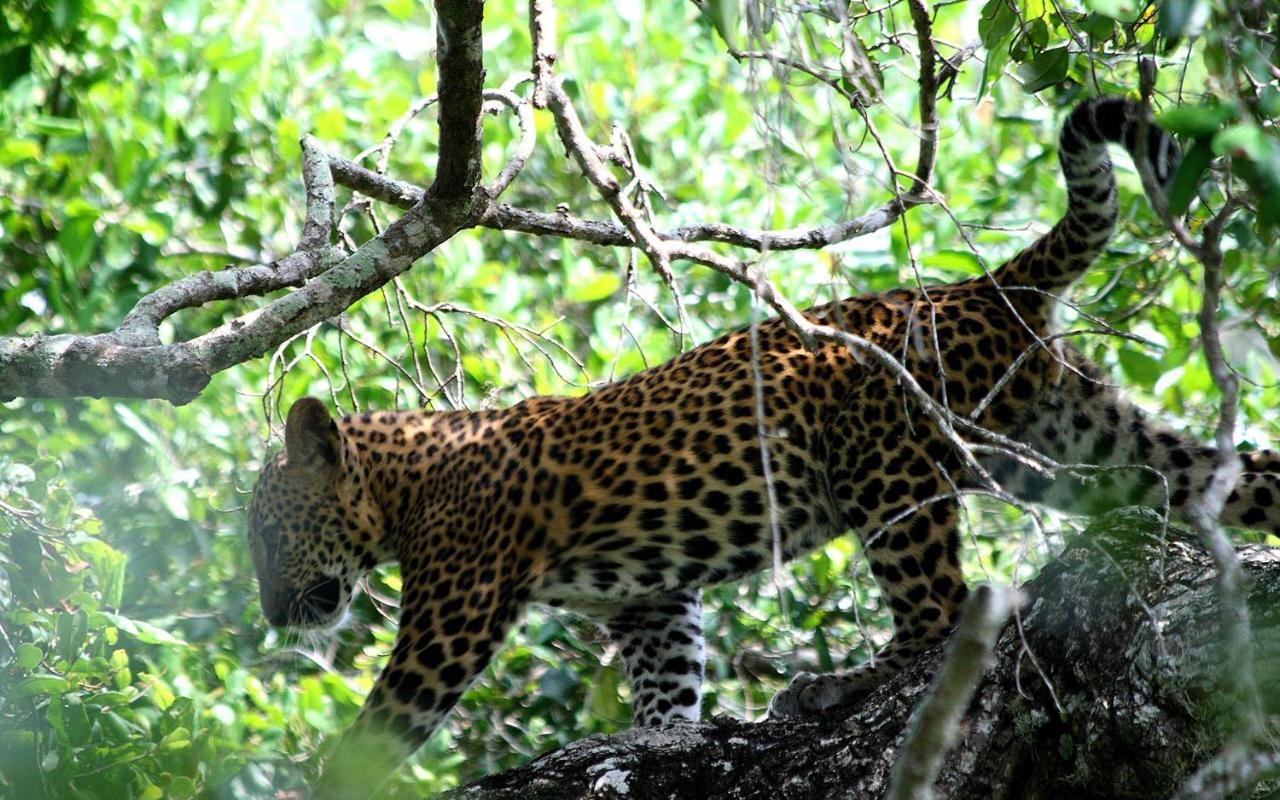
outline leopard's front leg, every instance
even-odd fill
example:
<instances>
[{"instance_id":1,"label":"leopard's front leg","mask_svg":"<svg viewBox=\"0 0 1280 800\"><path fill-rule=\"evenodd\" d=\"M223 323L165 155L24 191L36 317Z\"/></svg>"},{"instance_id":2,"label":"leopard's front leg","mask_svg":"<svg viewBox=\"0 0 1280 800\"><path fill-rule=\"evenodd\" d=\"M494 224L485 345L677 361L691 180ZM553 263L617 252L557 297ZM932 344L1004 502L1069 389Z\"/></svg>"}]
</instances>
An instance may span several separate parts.
<instances>
[{"instance_id":1,"label":"leopard's front leg","mask_svg":"<svg viewBox=\"0 0 1280 800\"><path fill-rule=\"evenodd\" d=\"M343 734L324 767L313 796L327 800L351 800L369 798L401 763L429 738L502 643L520 608L512 588L499 592L493 585L455 594L445 601L420 580L408 582L402 599L403 616L391 659L377 680L353 726ZM467 569L440 569L435 584L466 581Z\"/></svg>"}]
</instances>

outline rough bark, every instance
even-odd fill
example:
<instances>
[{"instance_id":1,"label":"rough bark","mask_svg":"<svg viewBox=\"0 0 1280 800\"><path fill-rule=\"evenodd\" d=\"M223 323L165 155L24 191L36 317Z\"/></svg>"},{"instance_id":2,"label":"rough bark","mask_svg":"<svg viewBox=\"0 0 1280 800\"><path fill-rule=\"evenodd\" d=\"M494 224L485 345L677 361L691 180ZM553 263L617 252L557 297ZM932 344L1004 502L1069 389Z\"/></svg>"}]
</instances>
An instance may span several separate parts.
<instances>
[{"instance_id":1,"label":"rough bark","mask_svg":"<svg viewBox=\"0 0 1280 800\"><path fill-rule=\"evenodd\" d=\"M1223 681L1241 654L1223 651L1214 562L1192 536L1172 528L1165 532L1151 514L1124 510L1100 519L1023 589L1028 599L1019 620L1008 624L996 644L994 666L973 695L958 745L946 756L935 787L937 796L955 800L1017 798L1167 798L1229 738L1230 705ZM557 800L561 798L713 798L798 800L883 797L909 720L946 653L940 647L847 711L811 721L753 723L721 718L699 724L592 737L448 794L452 800ZM1254 617L1252 640L1268 711L1274 711L1280 696L1277 671L1265 668L1280 656L1280 550L1248 545L1238 553L1248 579L1248 601Z\"/></svg>"}]
</instances>

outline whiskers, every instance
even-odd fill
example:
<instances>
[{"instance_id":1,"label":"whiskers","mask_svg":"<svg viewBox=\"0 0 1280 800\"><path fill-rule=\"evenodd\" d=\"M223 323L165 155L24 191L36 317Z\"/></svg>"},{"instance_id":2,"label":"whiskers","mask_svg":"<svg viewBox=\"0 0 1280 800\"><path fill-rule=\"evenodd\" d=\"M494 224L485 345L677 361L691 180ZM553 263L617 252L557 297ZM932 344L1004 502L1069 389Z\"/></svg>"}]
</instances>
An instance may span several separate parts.
<instances>
[{"instance_id":1,"label":"whiskers","mask_svg":"<svg viewBox=\"0 0 1280 800\"><path fill-rule=\"evenodd\" d=\"M289 603L287 617L292 623L275 632L281 652L290 654L293 662L290 666L296 671L301 669L301 661L305 660L327 672L336 672L334 661L341 643L341 632L349 628L353 619L349 602L341 603L341 590L336 578L313 584ZM273 644L269 637L267 645ZM358 590L353 591L353 599Z\"/></svg>"}]
</instances>

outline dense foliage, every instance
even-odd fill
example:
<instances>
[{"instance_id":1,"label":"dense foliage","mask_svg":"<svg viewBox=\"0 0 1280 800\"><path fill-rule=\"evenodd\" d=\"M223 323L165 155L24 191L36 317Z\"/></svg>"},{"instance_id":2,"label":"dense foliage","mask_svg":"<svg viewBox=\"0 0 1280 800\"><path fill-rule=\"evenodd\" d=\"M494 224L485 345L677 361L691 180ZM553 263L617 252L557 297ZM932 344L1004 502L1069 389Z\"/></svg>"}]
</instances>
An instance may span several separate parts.
<instances>
[{"instance_id":1,"label":"dense foliage","mask_svg":"<svg viewBox=\"0 0 1280 800\"><path fill-rule=\"evenodd\" d=\"M280 635L262 621L244 537L246 493L287 403L310 392L345 410L413 405L486 407L538 393L571 393L636 370L759 315L748 290L687 264L677 270L691 329L674 334L675 301L641 257L567 241L472 230L445 244L397 283L273 355L221 374L193 404L177 409L158 402L17 400L0 406L0 795L16 797L266 797L311 775L326 737L352 720L392 641L397 572L379 572L340 632ZM100 330L115 325L141 295L181 275L288 253L300 230L299 136L310 131L332 152L352 156L374 143L435 81L430 9L413 0L292 2L8 0L0 6L0 334ZM1275 13L1262 3L996 0L936 4L935 31L941 54L960 68L944 99L935 188L947 203L912 210L899 225L826 251L768 255L768 272L797 303L971 275L1013 253L1053 221L1063 201L1052 141L1064 108L1084 94L1134 91L1140 54L1158 62L1157 102L1189 153L1170 200L1195 233L1231 188L1250 204L1229 225L1224 333L1231 362L1244 379L1242 447L1280 440L1280 301L1273 236L1280 219L1280 106L1274 45ZM894 192L886 158L905 172L915 163L916 49L905 4L814 4L797 13L770 3L579 3L561 9L558 68L597 140L616 122L631 136L661 224L710 219L771 228L830 223L881 203ZM629 720L619 665L587 625L535 611L447 724L387 791L391 797L451 785ZM828 669L862 661L888 622L853 542L841 539L794 567L710 592L707 712L756 717L785 674L808 665ZM1123 225L1109 253L1078 288L1080 343L1150 404L1167 408L1203 435L1215 420L1217 397L1198 346L1199 268L1167 235L1126 164L1121 176ZM1016 508L970 505L966 571L973 580L1022 580L1053 552L1069 520L1041 527ZM506 199L532 208L609 216L550 136L550 116L539 113L540 148ZM528 67L526 3L493 3L486 11L486 65L491 86ZM390 174L428 183L436 136L429 112L407 125L390 155ZM729 55L729 47L836 65L831 75L860 106L799 70ZM496 170L514 138L512 122L499 115L486 125L485 166ZM343 215L343 229L358 242L388 220L388 209L356 206ZM228 309L213 307L181 314L166 333L180 339L218 324ZM861 51L872 70L840 74L841 52Z\"/></svg>"}]
</instances>

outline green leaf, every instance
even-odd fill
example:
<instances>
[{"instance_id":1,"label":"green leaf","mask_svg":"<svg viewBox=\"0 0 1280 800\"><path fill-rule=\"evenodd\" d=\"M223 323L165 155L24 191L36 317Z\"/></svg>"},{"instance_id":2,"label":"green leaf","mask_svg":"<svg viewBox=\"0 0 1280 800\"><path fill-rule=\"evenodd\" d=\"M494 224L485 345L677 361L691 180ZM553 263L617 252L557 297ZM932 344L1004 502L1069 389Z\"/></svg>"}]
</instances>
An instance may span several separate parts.
<instances>
[{"instance_id":1,"label":"green leaf","mask_svg":"<svg viewBox=\"0 0 1280 800\"><path fill-rule=\"evenodd\" d=\"M100 614L123 632L146 644L187 646L186 642L154 624L138 620L133 620L115 613L103 612Z\"/></svg>"},{"instance_id":2,"label":"green leaf","mask_svg":"<svg viewBox=\"0 0 1280 800\"><path fill-rule=\"evenodd\" d=\"M175 729L161 739L160 746L165 749L174 750L185 749L191 747L191 733L186 727L180 727Z\"/></svg>"},{"instance_id":3,"label":"green leaf","mask_svg":"<svg viewBox=\"0 0 1280 800\"><path fill-rule=\"evenodd\" d=\"M705 0L697 5L702 14L729 47L734 47L738 11L737 0Z\"/></svg>"},{"instance_id":4,"label":"green leaf","mask_svg":"<svg viewBox=\"0 0 1280 800\"><path fill-rule=\"evenodd\" d=\"M1121 349L1118 354L1120 365L1127 377L1146 388L1153 387L1163 373L1159 361L1139 351L1130 349Z\"/></svg>"},{"instance_id":5,"label":"green leaf","mask_svg":"<svg viewBox=\"0 0 1280 800\"><path fill-rule=\"evenodd\" d=\"M819 665L824 672L831 672L835 670L835 664L830 649L829 643L823 627L816 627L813 632L813 642Z\"/></svg>"},{"instance_id":6,"label":"green leaf","mask_svg":"<svg viewBox=\"0 0 1280 800\"><path fill-rule=\"evenodd\" d=\"M1166 38L1176 38L1197 33L1209 18L1209 4L1204 0L1160 0L1157 13L1156 32Z\"/></svg>"},{"instance_id":7,"label":"green leaf","mask_svg":"<svg viewBox=\"0 0 1280 800\"><path fill-rule=\"evenodd\" d=\"M0 89L6 89L19 79L30 73L31 69L31 59L32 49L30 45L22 45L0 53Z\"/></svg>"},{"instance_id":8,"label":"green leaf","mask_svg":"<svg viewBox=\"0 0 1280 800\"><path fill-rule=\"evenodd\" d=\"M980 274L982 270L981 261L969 250L939 250L925 256L921 261L924 266L958 272L965 274Z\"/></svg>"},{"instance_id":9,"label":"green leaf","mask_svg":"<svg viewBox=\"0 0 1280 800\"><path fill-rule=\"evenodd\" d=\"M411 0L388 0L383 5L389 15L398 20L403 22L411 20L418 11L418 6Z\"/></svg>"},{"instance_id":10,"label":"green leaf","mask_svg":"<svg viewBox=\"0 0 1280 800\"><path fill-rule=\"evenodd\" d=\"M1086 5L1098 13L1119 21L1131 22L1136 20L1143 5L1135 0L1086 0Z\"/></svg>"},{"instance_id":11,"label":"green leaf","mask_svg":"<svg viewBox=\"0 0 1280 800\"><path fill-rule=\"evenodd\" d=\"M621 278L615 273L609 272L598 272L582 283L576 282L570 285L567 294L568 299L574 302L587 303L603 300L611 296L619 289L622 284Z\"/></svg>"},{"instance_id":12,"label":"green leaf","mask_svg":"<svg viewBox=\"0 0 1280 800\"><path fill-rule=\"evenodd\" d=\"M1014 28L1018 21L1017 15L1007 0L989 0L983 7L978 24L978 29L982 45L989 51L999 48Z\"/></svg>"},{"instance_id":13,"label":"green leaf","mask_svg":"<svg viewBox=\"0 0 1280 800\"><path fill-rule=\"evenodd\" d=\"M1040 52L1033 60L1020 66L1016 72L1023 81L1023 89L1028 93L1036 93L1046 88L1060 84L1066 77L1071 62L1067 44Z\"/></svg>"},{"instance_id":14,"label":"green leaf","mask_svg":"<svg viewBox=\"0 0 1280 800\"><path fill-rule=\"evenodd\" d=\"M80 120L44 115L32 118L31 125L36 132L52 137L63 137L78 136L83 134L83 125Z\"/></svg>"},{"instance_id":15,"label":"green leaf","mask_svg":"<svg viewBox=\"0 0 1280 800\"><path fill-rule=\"evenodd\" d=\"M164 791L159 787L154 784L148 783L137 795L139 800L162 800L165 796Z\"/></svg>"},{"instance_id":16,"label":"green leaf","mask_svg":"<svg viewBox=\"0 0 1280 800\"><path fill-rule=\"evenodd\" d=\"M313 118L316 135L322 139L340 139L345 133L347 121L346 113L340 107L331 107L317 113Z\"/></svg>"},{"instance_id":17,"label":"green leaf","mask_svg":"<svg viewBox=\"0 0 1280 800\"><path fill-rule=\"evenodd\" d=\"M1158 115L1156 120L1162 128L1171 133L1184 136L1203 137L1215 134L1228 122L1236 118L1238 112L1231 106L1214 103L1205 105L1185 105L1172 108Z\"/></svg>"},{"instance_id":18,"label":"green leaf","mask_svg":"<svg viewBox=\"0 0 1280 800\"><path fill-rule=\"evenodd\" d=\"M1081 31L1091 37L1096 41L1102 41L1111 37L1116 27L1114 19L1105 15L1094 13L1086 16L1084 20L1079 23Z\"/></svg>"},{"instance_id":19,"label":"green leaf","mask_svg":"<svg viewBox=\"0 0 1280 800\"><path fill-rule=\"evenodd\" d=\"M65 678L50 674L36 674L28 677L19 683L9 695L10 700L43 695L59 695L71 689L71 683Z\"/></svg>"},{"instance_id":20,"label":"green leaf","mask_svg":"<svg viewBox=\"0 0 1280 800\"><path fill-rule=\"evenodd\" d=\"M68 265L77 270L81 270L88 265L99 242L95 229L97 214L72 217L66 221L59 232L57 239Z\"/></svg>"},{"instance_id":21,"label":"green leaf","mask_svg":"<svg viewBox=\"0 0 1280 800\"><path fill-rule=\"evenodd\" d=\"M235 114L231 88L223 81L214 81L209 84L204 93L204 101L210 133L221 138L231 131Z\"/></svg>"},{"instance_id":22,"label":"green leaf","mask_svg":"<svg viewBox=\"0 0 1280 800\"><path fill-rule=\"evenodd\" d=\"M104 606L117 609L123 601L123 590L127 564L127 556L99 539L87 539L80 545L79 550L92 565L102 593L101 599Z\"/></svg>"},{"instance_id":23,"label":"green leaf","mask_svg":"<svg viewBox=\"0 0 1280 800\"><path fill-rule=\"evenodd\" d=\"M1268 149L1267 137L1260 128L1252 124L1247 123L1232 126L1214 136L1212 143L1213 152L1219 155L1229 155L1234 157L1245 156L1255 161L1263 159Z\"/></svg>"},{"instance_id":24,"label":"green leaf","mask_svg":"<svg viewBox=\"0 0 1280 800\"><path fill-rule=\"evenodd\" d=\"M63 613L58 615L56 625L56 651L59 658L69 663L77 659L80 654L82 644L87 633L88 621L84 611L77 611L73 613Z\"/></svg>"},{"instance_id":25,"label":"green leaf","mask_svg":"<svg viewBox=\"0 0 1280 800\"><path fill-rule=\"evenodd\" d=\"M63 695L54 695L50 697L45 717L49 724L57 734L59 738L64 739L68 738L68 730L65 718L65 699Z\"/></svg>"},{"instance_id":26,"label":"green leaf","mask_svg":"<svg viewBox=\"0 0 1280 800\"><path fill-rule=\"evenodd\" d=\"M1193 198L1202 176L1212 162L1214 149L1206 138L1197 141L1183 157L1168 190L1169 212L1175 216L1179 216L1186 212Z\"/></svg>"},{"instance_id":27,"label":"green leaf","mask_svg":"<svg viewBox=\"0 0 1280 800\"><path fill-rule=\"evenodd\" d=\"M16 650L16 663L19 668L29 671L38 665L41 661L44 655L42 650L38 647L29 643L21 643Z\"/></svg>"},{"instance_id":28,"label":"green leaf","mask_svg":"<svg viewBox=\"0 0 1280 800\"><path fill-rule=\"evenodd\" d=\"M188 800L196 796L196 787L191 778L184 776L178 776L169 782L167 789L166 796L170 800Z\"/></svg>"},{"instance_id":29,"label":"green leaf","mask_svg":"<svg viewBox=\"0 0 1280 800\"><path fill-rule=\"evenodd\" d=\"M32 160L39 158L41 150L39 143L33 140L12 138L0 143L0 166L12 166L23 161Z\"/></svg>"},{"instance_id":30,"label":"green leaf","mask_svg":"<svg viewBox=\"0 0 1280 800\"><path fill-rule=\"evenodd\" d=\"M612 719L624 714L627 710L618 696L618 692L621 681L621 672L615 667L600 667L595 673L594 678L590 683L590 690L588 700L588 706L592 715L600 719Z\"/></svg>"},{"instance_id":31,"label":"green leaf","mask_svg":"<svg viewBox=\"0 0 1280 800\"><path fill-rule=\"evenodd\" d=\"M985 96L987 89L994 84L1003 74L1004 69L1010 59L1009 47L1002 43L996 48L989 50L984 65L979 92L979 99Z\"/></svg>"}]
</instances>

